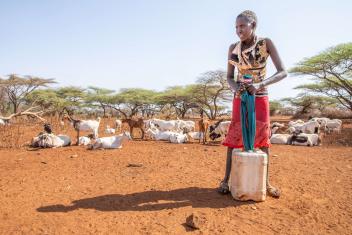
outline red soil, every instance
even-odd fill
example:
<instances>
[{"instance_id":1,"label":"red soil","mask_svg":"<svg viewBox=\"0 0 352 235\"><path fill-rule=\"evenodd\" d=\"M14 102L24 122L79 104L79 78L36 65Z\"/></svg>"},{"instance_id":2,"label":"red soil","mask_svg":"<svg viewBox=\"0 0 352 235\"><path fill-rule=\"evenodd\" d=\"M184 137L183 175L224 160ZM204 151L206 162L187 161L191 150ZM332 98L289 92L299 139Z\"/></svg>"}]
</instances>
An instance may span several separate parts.
<instances>
[{"instance_id":1,"label":"red soil","mask_svg":"<svg viewBox=\"0 0 352 235\"><path fill-rule=\"evenodd\" d=\"M29 151L27 147L0 149L0 234L182 234L190 231L196 234L255 234L259 233L266 234L352 234L352 228L352 148L341 145L324 145L320 147L305 147L278 145L273 146L270 161L271 183L283 191L280 199L267 198L265 202L259 203L234 201L230 195L223 196L216 193L216 187L223 176L226 148L218 144L204 145L193 143L179 145L162 142L136 140L124 143L123 149L90 151L83 147L70 147ZM195 211L204 214L207 222L198 230L192 230L185 225L186 218ZM28 141L40 131L40 126L27 126L21 136L22 140ZM73 137L74 133L69 126L65 132ZM129 163L142 164L142 167L128 167Z\"/></svg>"}]
</instances>

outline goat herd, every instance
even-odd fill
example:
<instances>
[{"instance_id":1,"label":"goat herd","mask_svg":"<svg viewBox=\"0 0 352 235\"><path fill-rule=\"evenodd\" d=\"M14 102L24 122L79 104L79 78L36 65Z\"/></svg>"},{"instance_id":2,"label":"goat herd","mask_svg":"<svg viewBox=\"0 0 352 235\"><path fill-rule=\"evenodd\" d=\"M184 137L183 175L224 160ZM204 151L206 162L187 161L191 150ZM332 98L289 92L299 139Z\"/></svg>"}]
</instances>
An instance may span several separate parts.
<instances>
[{"instance_id":1,"label":"goat herd","mask_svg":"<svg viewBox=\"0 0 352 235\"><path fill-rule=\"evenodd\" d=\"M111 134L114 136L104 137L98 137L98 132L101 118L97 118L97 120L78 120L66 115L59 125L65 126L64 120L68 120L75 129L77 134L76 145L84 145L88 146L88 149L98 149L102 148L107 149L121 148L123 140L132 140L133 138L132 134L134 129L137 128L141 130L143 140L146 134L149 139L160 140L166 140L172 143L184 143L192 139L206 142L206 132L208 129L209 122L205 120L201 119L198 124L201 131L195 132L196 123L194 121L174 120L166 120L156 119L144 120L140 118L138 120L130 119L124 119L122 120L116 119L115 124L115 128L111 128L108 124L105 129L105 134ZM69 136L61 134L55 135L52 130L51 125L47 123L48 124L44 124L44 131L39 133L38 136L34 137L31 142L31 146L34 147L50 148L67 146L71 145L71 140ZM130 131L122 131L122 126L124 123L128 124ZM85 136L80 136L80 131L88 131L92 133ZM118 132L122 132L121 134L115 135Z\"/></svg>"},{"instance_id":2,"label":"goat herd","mask_svg":"<svg viewBox=\"0 0 352 235\"><path fill-rule=\"evenodd\" d=\"M230 121L220 120L211 125L209 121L202 118L198 122L198 131L195 131L197 122L189 120L167 120L155 119L144 120L140 117L138 120L130 119L124 119L122 120L116 119L114 129L107 125L104 132L113 136L103 137L98 138L98 133L101 117L96 120L77 120L67 115L61 122L61 125L65 125L64 120L68 120L76 131L77 135L76 145L83 145L88 146L88 149L110 149L121 148L123 140L133 140L132 132L136 128L141 129L142 139L144 139L146 135L148 139L168 141L172 143L185 143L191 140L197 140L203 144L207 142L207 135L213 140L226 137ZM271 136L270 140L272 144L285 144L309 146L320 145L322 137L325 133L336 132L340 133L341 129L342 121L338 119L320 118L312 118L306 122L299 120L289 122L287 126L282 123L275 122L271 124ZM72 144L70 136L60 134L56 136L53 132L50 124L44 124L44 131L32 139L31 146L36 147L48 148L68 146ZM80 136L80 131L89 131L93 132L87 136ZM129 131L122 131L122 125L125 123L129 125ZM117 131L121 133L116 135Z\"/></svg>"},{"instance_id":3,"label":"goat herd","mask_svg":"<svg viewBox=\"0 0 352 235\"><path fill-rule=\"evenodd\" d=\"M315 146L320 145L324 134L334 132L341 133L342 121L338 119L320 118L316 117L310 119L306 122L299 120L289 122L286 128L284 124L275 122L271 124L271 135L270 142L273 144L285 144L307 146Z\"/></svg>"}]
</instances>

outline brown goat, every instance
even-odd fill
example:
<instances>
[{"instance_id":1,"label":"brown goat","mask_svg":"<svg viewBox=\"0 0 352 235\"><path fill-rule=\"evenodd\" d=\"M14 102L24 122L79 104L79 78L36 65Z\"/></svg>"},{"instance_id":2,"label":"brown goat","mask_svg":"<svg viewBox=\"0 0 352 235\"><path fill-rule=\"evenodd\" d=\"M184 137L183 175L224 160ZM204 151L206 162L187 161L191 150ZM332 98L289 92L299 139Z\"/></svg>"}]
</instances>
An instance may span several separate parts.
<instances>
[{"instance_id":1,"label":"brown goat","mask_svg":"<svg viewBox=\"0 0 352 235\"><path fill-rule=\"evenodd\" d=\"M198 121L199 133L200 131L203 135L203 139L202 141L204 145L206 142L206 136L209 125L210 124L208 120L204 120L203 117ZM199 142L200 144L200 140L199 138Z\"/></svg>"},{"instance_id":2,"label":"brown goat","mask_svg":"<svg viewBox=\"0 0 352 235\"><path fill-rule=\"evenodd\" d=\"M133 128L138 128L140 129L142 133L142 137L140 138L144 139L144 133L145 135L144 128L144 123L142 118L137 119L139 120L130 119L132 118L127 118L122 120L122 123L126 123L128 124L130 129L130 133L133 140Z\"/></svg>"}]
</instances>

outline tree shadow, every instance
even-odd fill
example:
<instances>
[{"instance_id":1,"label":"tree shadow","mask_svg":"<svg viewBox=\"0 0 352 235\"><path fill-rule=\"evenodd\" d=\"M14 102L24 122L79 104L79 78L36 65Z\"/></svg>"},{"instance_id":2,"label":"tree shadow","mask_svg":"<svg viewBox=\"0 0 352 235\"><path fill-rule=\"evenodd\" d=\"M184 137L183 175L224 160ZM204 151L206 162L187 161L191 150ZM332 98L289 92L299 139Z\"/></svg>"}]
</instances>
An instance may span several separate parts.
<instances>
[{"instance_id":1,"label":"tree shadow","mask_svg":"<svg viewBox=\"0 0 352 235\"><path fill-rule=\"evenodd\" d=\"M179 189L168 191L148 191L129 194L112 194L76 200L72 201L71 205L66 206L61 204L51 205L37 208L37 212L67 212L79 209L93 209L101 211L155 211L167 209L181 208L182 207L191 206L195 208L218 208L235 207L248 204L252 204L256 203L252 201L244 202L236 201L232 199L231 195L221 195L213 188L206 188L190 187L188 188Z\"/></svg>"}]
</instances>

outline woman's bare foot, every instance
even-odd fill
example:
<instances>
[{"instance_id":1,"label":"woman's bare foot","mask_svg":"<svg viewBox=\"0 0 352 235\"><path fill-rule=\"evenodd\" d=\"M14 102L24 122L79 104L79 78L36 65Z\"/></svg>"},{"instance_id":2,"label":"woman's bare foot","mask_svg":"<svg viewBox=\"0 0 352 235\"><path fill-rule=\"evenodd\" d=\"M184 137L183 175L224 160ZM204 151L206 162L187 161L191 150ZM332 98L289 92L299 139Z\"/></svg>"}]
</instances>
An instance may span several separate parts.
<instances>
[{"instance_id":1,"label":"woman's bare foot","mask_svg":"<svg viewBox=\"0 0 352 235\"><path fill-rule=\"evenodd\" d=\"M278 198L282 195L281 194L280 190L270 185L267 185L267 194L272 197L277 198Z\"/></svg>"},{"instance_id":2,"label":"woman's bare foot","mask_svg":"<svg viewBox=\"0 0 352 235\"><path fill-rule=\"evenodd\" d=\"M230 193L229 187L227 182L223 181L221 181L218 190L217 188L218 193L225 195L226 194Z\"/></svg>"}]
</instances>

